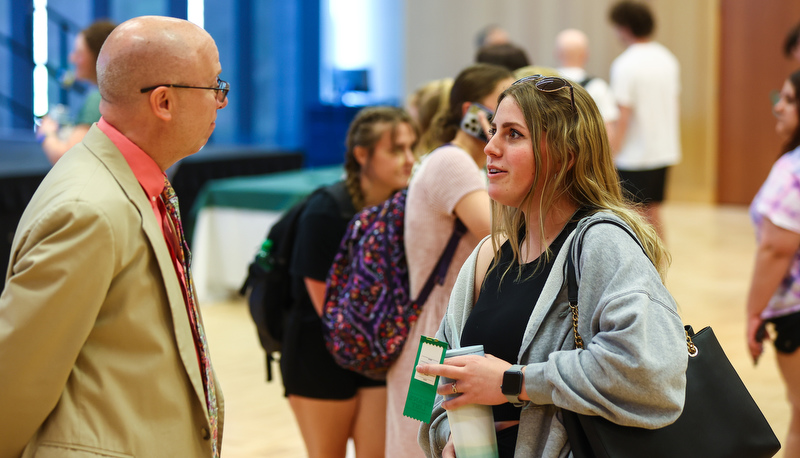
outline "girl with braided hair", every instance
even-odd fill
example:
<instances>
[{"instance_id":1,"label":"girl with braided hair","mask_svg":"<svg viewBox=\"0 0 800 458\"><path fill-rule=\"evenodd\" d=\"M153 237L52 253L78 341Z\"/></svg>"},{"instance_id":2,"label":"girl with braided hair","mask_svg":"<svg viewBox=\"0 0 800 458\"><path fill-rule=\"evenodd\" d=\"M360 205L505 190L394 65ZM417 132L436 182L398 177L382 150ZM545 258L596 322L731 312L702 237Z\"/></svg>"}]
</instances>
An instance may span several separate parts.
<instances>
[{"instance_id":1,"label":"girl with braided hair","mask_svg":"<svg viewBox=\"0 0 800 458\"><path fill-rule=\"evenodd\" d=\"M344 457L348 438L353 438L357 457L383 457L386 395L385 382L373 380L340 367L329 353L325 345L320 317L326 288L326 278L350 220L361 209L379 204L407 185L415 159L413 151L418 137L415 126L407 112L395 107L368 107L360 111L351 123L346 142L345 166L346 176L343 180L312 196L300 216L290 269L294 301L285 330L280 364L285 392L298 424L310 458L323 457Z\"/></svg>"}]
</instances>

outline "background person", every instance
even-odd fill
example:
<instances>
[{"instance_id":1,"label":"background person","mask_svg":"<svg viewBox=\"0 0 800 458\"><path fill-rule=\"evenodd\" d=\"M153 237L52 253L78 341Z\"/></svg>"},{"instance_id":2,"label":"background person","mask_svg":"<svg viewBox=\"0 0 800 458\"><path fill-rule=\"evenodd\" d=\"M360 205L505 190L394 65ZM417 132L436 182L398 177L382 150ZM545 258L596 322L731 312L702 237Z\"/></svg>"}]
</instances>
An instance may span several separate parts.
<instances>
[{"instance_id":1,"label":"background person","mask_svg":"<svg viewBox=\"0 0 800 458\"><path fill-rule=\"evenodd\" d=\"M431 151L441 143L436 139L433 127L433 121L437 114L447 109L449 102L449 94L453 84L453 78L442 78L426 83L416 90L408 99L406 104L408 112L417 123L419 130L420 138L415 149L415 153L418 158Z\"/></svg>"},{"instance_id":2,"label":"background person","mask_svg":"<svg viewBox=\"0 0 800 458\"><path fill-rule=\"evenodd\" d=\"M485 239L462 267L436 338L455 348L481 344L487 356L461 356L447 359L443 365L418 365L418 372L452 378L456 382L439 387L431 423L420 428L420 444L428 456L454 456L446 410L473 403L493 406L500 456L563 457L572 455L559 409L600 416L630 426L657 428L671 423L680 415L685 395L686 347L685 332L674 301L662 282L668 256L654 230L623 199L600 114L586 90L563 79L538 77L516 82L501 95L492 126L492 136L485 148L493 219L491 241ZM579 259L575 259L579 282L580 321L578 326L585 348L574 350L573 319L566 297L565 263L571 239L580 235L583 243ZM646 250L624 229L608 222L584 230L588 220L614 221L631 229ZM501 391L506 376L520 382L518 391ZM460 393L459 397L443 403L442 394Z\"/></svg>"},{"instance_id":3,"label":"background person","mask_svg":"<svg viewBox=\"0 0 800 458\"><path fill-rule=\"evenodd\" d=\"M615 99L608 84L602 78L588 74L585 69L589 56L589 41L585 33L576 29L565 29L556 36L556 57L559 63L557 70L559 75L583 86L592 97L596 104L604 120L609 142L613 143L616 122L619 117L619 110Z\"/></svg>"},{"instance_id":4,"label":"background person","mask_svg":"<svg viewBox=\"0 0 800 458\"><path fill-rule=\"evenodd\" d=\"M361 209L381 204L398 190L406 187L415 161L413 151L417 138L412 119L404 110L392 107L371 107L362 109L351 123L346 142L345 168L346 178L335 185L339 189L334 191L349 196L346 208L340 208L335 199L326 193L313 195L300 216L290 270L292 277L292 297L297 298L290 312L284 338L280 363L285 393L296 419L310 458L344 458L348 439L353 438L357 458L383 457L386 414L386 382L374 380L339 366L326 348L321 317L328 274L350 220Z\"/></svg>"},{"instance_id":5,"label":"background person","mask_svg":"<svg viewBox=\"0 0 800 458\"><path fill-rule=\"evenodd\" d=\"M755 364L763 350L762 338L758 332L767 323L772 323L778 366L787 387L787 395L791 409L791 418L787 437L783 443L783 454L787 457L800 456L800 350L800 243L800 122L798 118L798 96L800 92L800 71L796 71L784 82L779 99L772 109L777 120L776 131L785 142L781 155L751 204L750 213L756 230L757 246L754 270L747 302L747 343Z\"/></svg>"},{"instance_id":6,"label":"background person","mask_svg":"<svg viewBox=\"0 0 800 458\"><path fill-rule=\"evenodd\" d=\"M520 68L530 65L529 59L525 50L511 43L486 45L478 50L475 60L476 63L483 63L499 65L507 69L512 72Z\"/></svg>"},{"instance_id":7,"label":"background person","mask_svg":"<svg viewBox=\"0 0 800 458\"><path fill-rule=\"evenodd\" d=\"M102 119L47 174L22 216L15 235L5 288L0 296L0 401L5 411L0 423L0 457L37 456L93 455L102 456L172 456L219 457L225 404L210 364L207 344L194 295L177 209L163 172L173 163L200 150L214 130L217 111L227 106L228 85L220 80L221 67L215 42L207 32L186 20L151 16L131 19L114 29L97 59Z\"/></svg>"},{"instance_id":8,"label":"background person","mask_svg":"<svg viewBox=\"0 0 800 458\"><path fill-rule=\"evenodd\" d=\"M101 98L100 93L96 87L98 83L97 78L96 62L102 46L109 34L113 31L115 23L105 20L101 20L93 23L78 34L75 39L73 50L68 59L75 67L75 79L90 83L91 87L79 111L74 124L65 129L64 138L62 138L60 130L62 127L57 120L47 115L42 118L41 123L37 130L37 136L48 159L53 164L60 159L67 150L79 142L85 136L92 124L100 120L101 115L99 109Z\"/></svg>"},{"instance_id":9,"label":"background person","mask_svg":"<svg viewBox=\"0 0 800 458\"><path fill-rule=\"evenodd\" d=\"M509 43L510 41L509 34L504 28L497 24L490 24L479 31L476 35L476 45L477 49L490 45Z\"/></svg>"},{"instance_id":10,"label":"background person","mask_svg":"<svg viewBox=\"0 0 800 458\"><path fill-rule=\"evenodd\" d=\"M548 76L559 76L559 72L554 68L535 65L531 65L529 66L523 67L513 72L516 80L531 76L537 75Z\"/></svg>"},{"instance_id":11,"label":"background person","mask_svg":"<svg viewBox=\"0 0 800 458\"><path fill-rule=\"evenodd\" d=\"M424 158L409 183L405 217L405 248L409 274L411 298L417 298L425 282L433 270L452 233L456 217L463 222L468 231L460 240L443 284L435 286L423 306L421 314L411 329L405 346L387 374L388 399L386 429L386 458L423 456L422 452L415 444L420 422L402 415L421 335L431 336L435 333L444 314L452 287L460 266L480 239L490 232L490 208L483 170L486 156L482 153L486 141L472 136L458 126L472 104L478 103L494 111L498 96L513 80L510 72L503 67L487 64L476 64L461 71L454 81L450 94L448 109L433 120L440 146Z\"/></svg>"},{"instance_id":12,"label":"background person","mask_svg":"<svg viewBox=\"0 0 800 458\"><path fill-rule=\"evenodd\" d=\"M784 53L787 58L792 58L800 62L800 23L798 23L788 31L784 43Z\"/></svg>"},{"instance_id":13,"label":"background person","mask_svg":"<svg viewBox=\"0 0 800 458\"><path fill-rule=\"evenodd\" d=\"M662 238L664 237L660 214L660 206L664 199L668 168L680 162L681 154L679 116L680 73L677 59L667 48L651 39L656 24L647 4L624 0L614 5L610 12L610 18L617 36L626 47L625 51L613 61L610 74L610 83L620 111L612 146L615 156L615 162L624 188L634 201L642 205L642 212L651 224L655 226Z\"/></svg>"}]
</instances>

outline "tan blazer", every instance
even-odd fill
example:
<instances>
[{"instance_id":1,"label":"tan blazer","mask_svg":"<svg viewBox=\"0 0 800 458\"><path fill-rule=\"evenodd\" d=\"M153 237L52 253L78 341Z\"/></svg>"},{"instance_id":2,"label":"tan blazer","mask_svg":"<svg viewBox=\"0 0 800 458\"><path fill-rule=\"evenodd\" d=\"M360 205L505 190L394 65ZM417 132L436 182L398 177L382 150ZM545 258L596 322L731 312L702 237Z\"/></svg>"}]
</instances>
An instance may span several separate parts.
<instances>
[{"instance_id":1,"label":"tan blazer","mask_svg":"<svg viewBox=\"0 0 800 458\"><path fill-rule=\"evenodd\" d=\"M81 142L60 159L41 184L27 208L16 231L5 287L0 301L0 457L177 457L210 457L209 425L199 366L181 287L160 227L145 194L121 153L95 124ZM216 382L220 416L219 442L222 436L223 397Z\"/></svg>"}]
</instances>

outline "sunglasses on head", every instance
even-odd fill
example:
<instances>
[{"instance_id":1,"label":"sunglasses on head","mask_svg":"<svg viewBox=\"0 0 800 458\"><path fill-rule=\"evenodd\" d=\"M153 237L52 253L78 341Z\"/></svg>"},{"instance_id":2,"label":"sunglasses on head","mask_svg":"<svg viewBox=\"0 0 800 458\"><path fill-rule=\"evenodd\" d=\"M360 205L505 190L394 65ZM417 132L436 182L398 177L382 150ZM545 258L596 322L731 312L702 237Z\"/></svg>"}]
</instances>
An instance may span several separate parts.
<instances>
[{"instance_id":1,"label":"sunglasses on head","mask_svg":"<svg viewBox=\"0 0 800 458\"><path fill-rule=\"evenodd\" d=\"M550 76L545 76L538 74L522 78L514 82L511 86L529 82L533 82L535 88L542 92L554 92L569 87L572 110L577 112L574 99L574 89L572 83L565 79L560 77Z\"/></svg>"}]
</instances>

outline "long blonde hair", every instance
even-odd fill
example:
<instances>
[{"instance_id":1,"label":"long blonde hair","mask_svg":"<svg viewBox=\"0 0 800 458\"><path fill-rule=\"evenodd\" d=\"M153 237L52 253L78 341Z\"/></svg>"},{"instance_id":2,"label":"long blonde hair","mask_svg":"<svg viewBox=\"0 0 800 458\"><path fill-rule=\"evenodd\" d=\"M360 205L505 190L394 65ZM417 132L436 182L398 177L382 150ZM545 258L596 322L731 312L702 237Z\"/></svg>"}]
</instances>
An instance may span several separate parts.
<instances>
[{"instance_id":1,"label":"long blonde hair","mask_svg":"<svg viewBox=\"0 0 800 458\"><path fill-rule=\"evenodd\" d=\"M449 97L453 82L453 78L443 78L431 81L416 90L408 100L409 110L413 108L416 112L417 121L420 132L420 137L415 150L415 155L419 158L430 152L441 144L435 137L436 133L433 127L433 122L437 115L441 117L448 110L449 104Z\"/></svg>"},{"instance_id":2,"label":"long blonde hair","mask_svg":"<svg viewBox=\"0 0 800 458\"><path fill-rule=\"evenodd\" d=\"M581 86L574 84L575 111L572 106L569 87L552 92L545 92L535 89L535 80L513 84L500 95L498 102L511 98L521 109L530 134L536 171L533 184L518 208L506 206L492 200L492 237L495 259L499 260L500 246L504 239L509 239L515 261L509 265L515 265L520 258L521 230L528 238L530 231L523 210L538 206L540 238L546 244L544 219L556 202L566 198L591 212L607 211L619 216L634 232L642 244L647 255L656 267L663 281L670 261L670 257L654 228L639 213L634 205L624 197L613 161L603 120L593 100ZM549 176L541 175L546 153L549 158ZM534 192L541 180L543 192L536 202ZM542 259L547 260L551 254L548 246Z\"/></svg>"}]
</instances>

